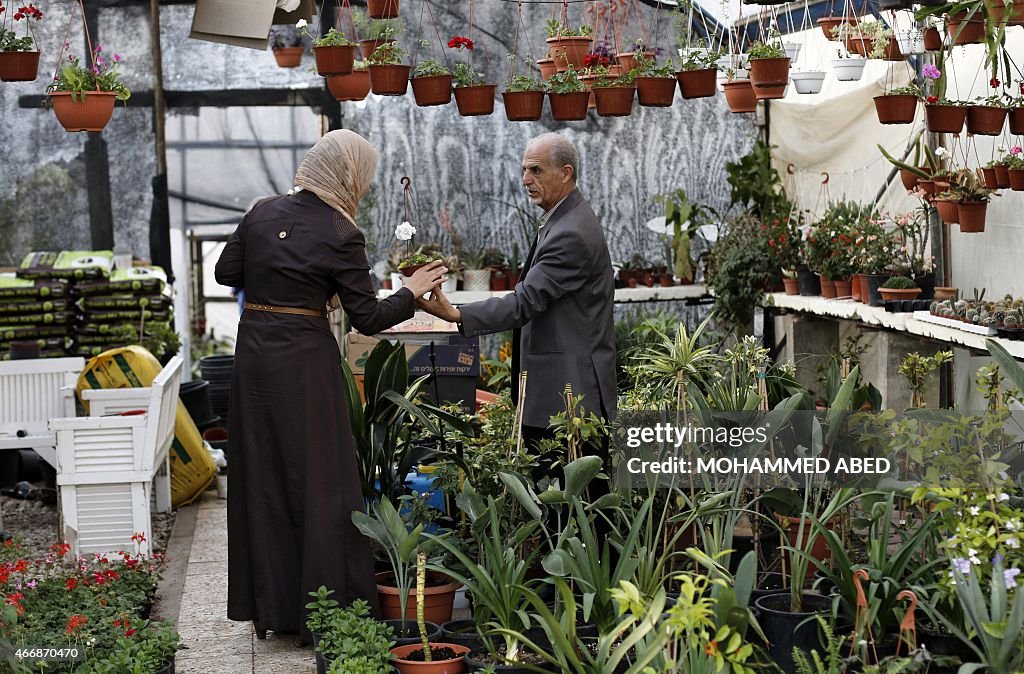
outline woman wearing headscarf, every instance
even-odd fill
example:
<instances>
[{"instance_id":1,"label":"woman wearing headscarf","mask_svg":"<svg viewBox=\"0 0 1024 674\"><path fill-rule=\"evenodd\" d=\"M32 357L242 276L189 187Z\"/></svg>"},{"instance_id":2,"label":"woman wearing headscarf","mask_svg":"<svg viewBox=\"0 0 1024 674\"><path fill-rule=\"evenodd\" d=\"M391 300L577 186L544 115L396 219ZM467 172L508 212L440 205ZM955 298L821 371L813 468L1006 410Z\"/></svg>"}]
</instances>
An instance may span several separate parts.
<instances>
[{"instance_id":1,"label":"woman wearing headscarf","mask_svg":"<svg viewBox=\"0 0 1024 674\"><path fill-rule=\"evenodd\" d=\"M260 639L270 630L304 634L307 593L324 584L344 606L359 597L378 607L371 548L351 522L351 513L364 507L347 410L338 345L329 329L325 307L336 293L354 328L370 336L414 316L415 299L442 283L446 269L438 262L416 272L399 291L381 302L374 296L363 235L355 223L356 210L375 173L378 153L366 140L349 130L329 132L306 154L295 176L295 193L261 200L245 215L216 264L216 279L221 285L244 288L246 304L238 328L229 414L228 565L228 619L253 622Z\"/></svg>"}]
</instances>

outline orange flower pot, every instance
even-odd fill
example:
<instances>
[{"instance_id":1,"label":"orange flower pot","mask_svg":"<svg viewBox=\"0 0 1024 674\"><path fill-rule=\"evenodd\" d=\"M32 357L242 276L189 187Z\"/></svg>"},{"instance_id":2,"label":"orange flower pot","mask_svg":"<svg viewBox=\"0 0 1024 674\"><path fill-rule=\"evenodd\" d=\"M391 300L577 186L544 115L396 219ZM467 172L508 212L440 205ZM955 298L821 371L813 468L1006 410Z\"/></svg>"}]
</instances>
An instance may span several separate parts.
<instances>
[{"instance_id":1,"label":"orange flower pot","mask_svg":"<svg viewBox=\"0 0 1024 674\"><path fill-rule=\"evenodd\" d=\"M999 135L1002 131L1008 113L1008 109L991 106L973 105L967 109L967 129L969 133L992 136Z\"/></svg>"},{"instance_id":2,"label":"orange flower pot","mask_svg":"<svg viewBox=\"0 0 1024 674\"><path fill-rule=\"evenodd\" d=\"M546 80L548 79L557 72L557 68L555 64L555 60L552 58L544 58L537 61L538 68L540 69L542 79Z\"/></svg>"},{"instance_id":3,"label":"orange flower pot","mask_svg":"<svg viewBox=\"0 0 1024 674\"><path fill-rule=\"evenodd\" d=\"M958 204L958 219L962 233L979 233L984 232L985 226L987 206L987 202L981 201L976 202L962 202Z\"/></svg>"},{"instance_id":4,"label":"orange flower pot","mask_svg":"<svg viewBox=\"0 0 1024 674\"><path fill-rule=\"evenodd\" d=\"M577 121L586 119L587 115L587 110L590 94L586 91L582 92L560 94L548 93L552 116L555 120L564 121Z\"/></svg>"},{"instance_id":5,"label":"orange flower pot","mask_svg":"<svg viewBox=\"0 0 1024 674\"><path fill-rule=\"evenodd\" d=\"M997 188L1007 188L1011 187L1011 183L1008 166L999 164L995 168Z\"/></svg>"},{"instance_id":6,"label":"orange flower pot","mask_svg":"<svg viewBox=\"0 0 1024 674\"><path fill-rule=\"evenodd\" d=\"M545 95L543 91L523 91L521 92L506 92L502 94L507 121L535 121L541 119Z\"/></svg>"},{"instance_id":7,"label":"orange flower pot","mask_svg":"<svg viewBox=\"0 0 1024 674\"><path fill-rule=\"evenodd\" d=\"M967 12L963 11L954 16L949 16L947 20L947 31L955 45L985 42L985 21L982 11L975 12L968 20Z\"/></svg>"},{"instance_id":8,"label":"orange flower pot","mask_svg":"<svg viewBox=\"0 0 1024 674\"><path fill-rule=\"evenodd\" d=\"M834 281L836 297L839 298L848 298L853 296L852 288L852 282L851 277L847 277L844 279L838 279Z\"/></svg>"},{"instance_id":9,"label":"orange flower pot","mask_svg":"<svg viewBox=\"0 0 1024 674\"><path fill-rule=\"evenodd\" d=\"M636 59L633 52L624 52L616 55L616 60L624 72L629 72L637 67ZM644 53L645 58L649 60L654 58L654 52L646 51Z\"/></svg>"},{"instance_id":10,"label":"orange flower pot","mask_svg":"<svg viewBox=\"0 0 1024 674\"><path fill-rule=\"evenodd\" d=\"M388 96L402 96L407 92L411 67L407 65L372 65L368 67L370 75L371 90L374 94Z\"/></svg>"},{"instance_id":11,"label":"orange flower pot","mask_svg":"<svg viewBox=\"0 0 1024 674\"><path fill-rule=\"evenodd\" d=\"M428 573L426 578L433 583L424 589L424 602L425 620L439 625L451 620L455 594L460 585L438 574ZM376 574L378 598L383 619L402 619L399 588L385 584L393 581L394 576L392 572L384 572ZM416 614L417 594L415 588L411 588L408 596L405 619L416 621Z\"/></svg>"},{"instance_id":12,"label":"orange flower pot","mask_svg":"<svg viewBox=\"0 0 1024 674\"><path fill-rule=\"evenodd\" d=\"M963 129L967 115L967 108L959 106L932 104L925 105L926 123L928 130L934 133L946 133L959 134Z\"/></svg>"},{"instance_id":13,"label":"orange flower pot","mask_svg":"<svg viewBox=\"0 0 1024 674\"><path fill-rule=\"evenodd\" d=\"M1024 191L1024 169L1007 169L1008 185L1013 191Z\"/></svg>"},{"instance_id":14,"label":"orange flower pot","mask_svg":"<svg viewBox=\"0 0 1024 674\"><path fill-rule=\"evenodd\" d=\"M891 289L879 287L878 291L883 301L902 300L915 300L921 293L921 288L899 289Z\"/></svg>"},{"instance_id":15,"label":"orange flower pot","mask_svg":"<svg viewBox=\"0 0 1024 674\"><path fill-rule=\"evenodd\" d=\"M913 123L916 115L917 105L917 97L912 95L882 95L873 98L879 122L884 125Z\"/></svg>"},{"instance_id":16,"label":"orange flower pot","mask_svg":"<svg viewBox=\"0 0 1024 674\"><path fill-rule=\"evenodd\" d=\"M1008 117L1009 119L1010 133L1014 135L1024 135L1024 107L1017 107L1010 109Z\"/></svg>"},{"instance_id":17,"label":"orange flower pot","mask_svg":"<svg viewBox=\"0 0 1024 674\"><path fill-rule=\"evenodd\" d=\"M833 34L833 29L845 23L851 25L855 24L854 20L845 17L829 16L817 19L816 23L819 27L827 40L832 41L836 39Z\"/></svg>"},{"instance_id":18,"label":"orange flower pot","mask_svg":"<svg viewBox=\"0 0 1024 674\"><path fill-rule=\"evenodd\" d=\"M593 90L596 101L596 108L599 116L608 117L614 117L629 116L632 111L635 89L631 87L600 87Z\"/></svg>"},{"instance_id":19,"label":"orange flower pot","mask_svg":"<svg viewBox=\"0 0 1024 674\"><path fill-rule=\"evenodd\" d=\"M1006 19L1008 11L1006 6L1002 0L985 0L985 4L988 15L993 23L1000 24ZM1006 21L1007 25L1024 25L1024 4L1018 2L1014 2L1014 7L1009 17Z\"/></svg>"},{"instance_id":20,"label":"orange flower pot","mask_svg":"<svg viewBox=\"0 0 1024 674\"><path fill-rule=\"evenodd\" d=\"M369 72L364 69L354 71L348 75L327 76L327 85L330 92L338 101L357 101L364 100L369 93L371 88Z\"/></svg>"},{"instance_id":21,"label":"orange flower pot","mask_svg":"<svg viewBox=\"0 0 1024 674\"><path fill-rule=\"evenodd\" d=\"M416 77L411 79L411 85L416 103L419 107L427 107L447 104L451 102L452 92L452 75L438 75L436 76Z\"/></svg>"},{"instance_id":22,"label":"orange flower pot","mask_svg":"<svg viewBox=\"0 0 1024 674\"><path fill-rule=\"evenodd\" d=\"M63 127L69 132L88 131L102 131L108 123L112 116L116 99L116 94L112 92L89 92L84 94L84 101L81 94L76 94L76 100L72 100L72 94L68 92L52 92L48 94L51 98L55 115Z\"/></svg>"},{"instance_id":23,"label":"orange flower pot","mask_svg":"<svg viewBox=\"0 0 1024 674\"><path fill-rule=\"evenodd\" d=\"M717 70L712 68L697 70L676 72L681 93L684 99L690 99L714 96L717 90Z\"/></svg>"},{"instance_id":24,"label":"orange flower pot","mask_svg":"<svg viewBox=\"0 0 1024 674\"><path fill-rule=\"evenodd\" d=\"M822 296L826 299L836 299L836 289L834 281L821 276L820 278L821 292Z\"/></svg>"},{"instance_id":25,"label":"orange flower pot","mask_svg":"<svg viewBox=\"0 0 1024 674\"><path fill-rule=\"evenodd\" d=\"M407 660L404 658L412 653L422 649L422 644L416 643L403 646L397 646L391 649L393 657L392 664L400 674L464 674L468 669L463 657L470 652L470 647L454 644L440 642L430 644L432 649L449 648L456 652L456 658L449 660L427 662Z\"/></svg>"},{"instance_id":26,"label":"orange flower pot","mask_svg":"<svg viewBox=\"0 0 1024 674\"><path fill-rule=\"evenodd\" d=\"M676 79L644 76L636 78L637 97L640 105L647 107L669 107L673 104L676 87Z\"/></svg>"},{"instance_id":27,"label":"orange flower pot","mask_svg":"<svg viewBox=\"0 0 1024 674\"><path fill-rule=\"evenodd\" d=\"M455 97L460 116L479 116L493 114L497 85L485 85L466 86L455 88Z\"/></svg>"},{"instance_id":28,"label":"orange flower pot","mask_svg":"<svg viewBox=\"0 0 1024 674\"><path fill-rule=\"evenodd\" d=\"M798 279L785 277L784 276L783 281L786 295L793 296L799 295L799 284Z\"/></svg>"},{"instance_id":29,"label":"orange flower pot","mask_svg":"<svg viewBox=\"0 0 1024 674\"><path fill-rule=\"evenodd\" d=\"M284 68L293 68L298 67L301 63L302 56L304 52L304 47L284 47L271 50L279 67Z\"/></svg>"},{"instance_id":30,"label":"orange flower pot","mask_svg":"<svg viewBox=\"0 0 1024 674\"><path fill-rule=\"evenodd\" d=\"M789 81L790 60L787 56L777 58L751 59L749 67L750 82L755 89L785 87Z\"/></svg>"},{"instance_id":31,"label":"orange flower pot","mask_svg":"<svg viewBox=\"0 0 1024 674\"><path fill-rule=\"evenodd\" d=\"M751 113L756 111L758 99L749 80L733 80L722 83L727 102L732 113Z\"/></svg>"},{"instance_id":32,"label":"orange flower pot","mask_svg":"<svg viewBox=\"0 0 1024 674\"><path fill-rule=\"evenodd\" d=\"M34 81L37 77L40 55L40 51L0 51L0 80L10 82Z\"/></svg>"},{"instance_id":33,"label":"orange flower pot","mask_svg":"<svg viewBox=\"0 0 1024 674\"><path fill-rule=\"evenodd\" d=\"M576 71L581 69L584 58L590 50L590 46L593 41L590 37L558 37L546 39L549 46L549 52L552 56L558 72L564 72L571 64Z\"/></svg>"},{"instance_id":34,"label":"orange flower pot","mask_svg":"<svg viewBox=\"0 0 1024 674\"><path fill-rule=\"evenodd\" d=\"M367 13L370 19L392 19L399 17L399 0L367 0Z\"/></svg>"},{"instance_id":35,"label":"orange flower pot","mask_svg":"<svg viewBox=\"0 0 1024 674\"><path fill-rule=\"evenodd\" d=\"M942 36L936 27L930 27L925 32L923 38L926 51L941 51L943 47L943 41Z\"/></svg>"},{"instance_id":36,"label":"orange flower pot","mask_svg":"<svg viewBox=\"0 0 1024 674\"><path fill-rule=\"evenodd\" d=\"M944 223L951 224L958 224L958 202L948 199L940 198L936 198L932 201L940 218Z\"/></svg>"},{"instance_id":37,"label":"orange flower pot","mask_svg":"<svg viewBox=\"0 0 1024 674\"><path fill-rule=\"evenodd\" d=\"M900 49L897 39L894 36L889 38L889 42L886 46L883 56L883 60L890 61L901 61L906 58Z\"/></svg>"},{"instance_id":38,"label":"orange flower pot","mask_svg":"<svg viewBox=\"0 0 1024 674\"><path fill-rule=\"evenodd\" d=\"M989 189L998 189L997 177L995 168L982 168L982 171L985 187Z\"/></svg>"},{"instance_id":39,"label":"orange flower pot","mask_svg":"<svg viewBox=\"0 0 1024 674\"><path fill-rule=\"evenodd\" d=\"M360 40L359 45L360 52L363 60L369 59L375 50L381 45L396 41L392 39L383 40L375 39Z\"/></svg>"},{"instance_id":40,"label":"orange flower pot","mask_svg":"<svg viewBox=\"0 0 1024 674\"><path fill-rule=\"evenodd\" d=\"M352 73L356 46L320 46L313 49L318 74L322 76L339 75L346 75Z\"/></svg>"}]
</instances>

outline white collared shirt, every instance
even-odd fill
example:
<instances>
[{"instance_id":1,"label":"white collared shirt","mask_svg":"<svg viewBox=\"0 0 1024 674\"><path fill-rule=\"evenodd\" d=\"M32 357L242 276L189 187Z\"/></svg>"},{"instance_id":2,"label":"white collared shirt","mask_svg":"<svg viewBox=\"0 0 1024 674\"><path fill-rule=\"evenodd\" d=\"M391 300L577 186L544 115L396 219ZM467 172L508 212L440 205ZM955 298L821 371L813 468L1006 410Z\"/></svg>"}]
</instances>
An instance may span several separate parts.
<instances>
[{"instance_id":1,"label":"white collared shirt","mask_svg":"<svg viewBox=\"0 0 1024 674\"><path fill-rule=\"evenodd\" d=\"M550 209L543 214L539 220L539 225L538 229L542 229L546 224L555 211L576 189L575 187Z\"/></svg>"}]
</instances>

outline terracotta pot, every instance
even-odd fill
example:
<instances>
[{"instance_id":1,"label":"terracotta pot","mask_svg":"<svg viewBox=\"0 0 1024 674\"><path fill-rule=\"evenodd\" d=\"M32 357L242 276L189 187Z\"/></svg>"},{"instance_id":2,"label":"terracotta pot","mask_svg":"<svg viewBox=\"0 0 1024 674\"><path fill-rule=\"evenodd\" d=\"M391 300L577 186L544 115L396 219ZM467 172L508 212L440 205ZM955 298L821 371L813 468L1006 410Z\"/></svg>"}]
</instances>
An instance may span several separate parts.
<instances>
[{"instance_id":1,"label":"terracotta pot","mask_svg":"<svg viewBox=\"0 0 1024 674\"><path fill-rule=\"evenodd\" d=\"M575 70L581 70L584 58L589 52L593 39L588 37L562 37L558 38L548 38L549 52L554 59L555 65L558 72L564 72L571 64Z\"/></svg>"},{"instance_id":2,"label":"terracotta pot","mask_svg":"<svg viewBox=\"0 0 1024 674\"><path fill-rule=\"evenodd\" d=\"M977 12L967 20L967 12L963 11L947 18L947 31L954 45L985 42L985 23L982 12Z\"/></svg>"},{"instance_id":3,"label":"terracotta pot","mask_svg":"<svg viewBox=\"0 0 1024 674\"><path fill-rule=\"evenodd\" d=\"M446 622L451 619L455 594L460 585L456 583L447 581L445 577L429 572L428 577L434 584L425 588L424 595L425 620L439 624ZM393 582L394 574L389 571L376 574L378 597L381 608L382 619L402 619L398 588L384 583ZM416 621L416 592L414 587L410 589L406 610L406 619Z\"/></svg>"},{"instance_id":4,"label":"terracotta pot","mask_svg":"<svg viewBox=\"0 0 1024 674\"><path fill-rule=\"evenodd\" d=\"M1024 169L1008 169L1008 182L1011 189L1015 191L1024 191Z\"/></svg>"},{"instance_id":5,"label":"terracotta pot","mask_svg":"<svg viewBox=\"0 0 1024 674\"><path fill-rule=\"evenodd\" d=\"M960 106L932 104L925 104L926 122L928 130L934 133L946 133L959 134L963 129L967 115L967 108Z\"/></svg>"},{"instance_id":6,"label":"terracotta pot","mask_svg":"<svg viewBox=\"0 0 1024 674\"><path fill-rule=\"evenodd\" d=\"M537 64L540 70L542 78L546 80L556 73L557 69L553 58L545 58L537 61Z\"/></svg>"},{"instance_id":7,"label":"terracotta pot","mask_svg":"<svg viewBox=\"0 0 1024 674\"><path fill-rule=\"evenodd\" d=\"M733 80L722 83L722 86L731 112L736 113L750 113L756 111L758 99L749 80Z\"/></svg>"},{"instance_id":8,"label":"terracotta pot","mask_svg":"<svg viewBox=\"0 0 1024 674\"><path fill-rule=\"evenodd\" d=\"M943 42L942 35L936 27L929 27L924 33L923 38L926 51L941 51L943 47Z\"/></svg>"},{"instance_id":9,"label":"terracotta pot","mask_svg":"<svg viewBox=\"0 0 1024 674\"><path fill-rule=\"evenodd\" d=\"M452 75L438 75L437 76L415 77L410 80L416 104L421 107L444 105L450 103L452 94Z\"/></svg>"},{"instance_id":10,"label":"terracotta pot","mask_svg":"<svg viewBox=\"0 0 1024 674\"><path fill-rule=\"evenodd\" d=\"M399 16L399 0L367 0L367 13L370 19L392 19Z\"/></svg>"},{"instance_id":11,"label":"terracotta pot","mask_svg":"<svg viewBox=\"0 0 1024 674\"><path fill-rule=\"evenodd\" d=\"M890 61L903 61L906 57L902 52L895 36L889 38L889 42L886 46L883 56L883 60Z\"/></svg>"},{"instance_id":12,"label":"terracotta pot","mask_svg":"<svg viewBox=\"0 0 1024 674\"><path fill-rule=\"evenodd\" d=\"M790 61L788 57L778 57L780 58L751 59L749 68L750 82L755 89L764 88L785 87L788 83L789 79Z\"/></svg>"},{"instance_id":13,"label":"terracotta pot","mask_svg":"<svg viewBox=\"0 0 1024 674\"><path fill-rule=\"evenodd\" d=\"M369 70L354 70L350 75L327 76L327 86L332 95L339 101L357 101L364 100L371 90Z\"/></svg>"},{"instance_id":14,"label":"terracotta pot","mask_svg":"<svg viewBox=\"0 0 1024 674\"><path fill-rule=\"evenodd\" d=\"M822 297L826 299L836 299L836 291L835 282L822 276L820 280Z\"/></svg>"},{"instance_id":15,"label":"terracotta pot","mask_svg":"<svg viewBox=\"0 0 1024 674\"><path fill-rule=\"evenodd\" d=\"M457 657L451 660L426 662L406 660L403 658L416 651L422 650L422 643L416 643L403 646L397 646L391 649L393 657L392 664L400 674L463 674L468 670L464 658L470 651L469 646L440 642L430 644L432 649L439 648L449 648L457 653Z\"/></svg>"},{"instance_id":16,"label":"terracotta pot","mask_svg":"<svg viewBox=\"0 0 1024 674\"><path fill-rule=\"evenodd\" d=\"M561 121L577 121L586 119L587 115L587 108L590 96L589 92L578 92L574 93L560 94L549 93L549 102L553 119Z\"/></svg>"},{"instance_id":17,"label":"terracotta pot","mask_svg":"<svg viewBox=\"0 0 1024 674\"><path fill-rule=\"evenodd\" d=\"M668 107L673 104L676 87L676 80L670 78L650 77L644 77L636 78L637 97L641 106L650 107Z\"/></svg>"},{"instance_id":18,"label":"terracotta pot","mask_svg":"<svg viewBox=\"0 0 1024 674\"><path fill-rule=\"evenodd\" d=\"M983 176L986 188L991 189L997 189L998 187L995 168L982 168Z\"/></svg>"},{"instance_id":19,"label":"terracotta pot","mask_svg":"<svg viewBox=\"0 0 1024 674\"><path fill-rule=\"evenodd\" d=\"M381 40L383 39L368 39L366 40L360 40L359 47L363 60L369 59L373 53L379 46L396 40L391 39Z\"/></svg>"},{"instance_id":20,"label":"terracotta pot","mask_svg":"<svg viewBox=\"0 0 1024 674\"><path fill-rule=\"evenodd\" d=\"M833 34L833 29L845 23L847 24L854 25L855 21L845 17L829 16L817 19L816 23L819 27L827 40L832 41L837 40Z\"/></svg>"},{"instance_id":21,"label":"terracotta pot","mask_svg":"<svg viewBox=\"0 0 1024 674\"><path fill-rule=\"evenodd\" d=\"M784 276L783 281L786 295L794 296L799 295L799 284L798 279L785 277Z\"/></svg>"},{"instance_id":22,"label":"terracotta pot","mask_svg":"<svg viewBox=\"0 0 1024 674\"><path fill-rule=\"evenodd\" d=\"M992 136L1001 134L1008 113L1008 109L991 106L973 105L967 109L967 129L969 133Z\"/></svg>"},{"instance_id":23,"label":"terracotta pot","mask_svg":"<svg viewBox=\"0 0 1024 674\"><path fill-rule=\"evenodd\" d=\"M1007 16L1007 7L1002 0L985 0L985 6L989 17L993 23L1001 24ZM1007 25L1024 25L1024 3L1014 1L1013 9L1007 20Z\"/></svg>"},{"instance_id":24,"label":"terracotta pot","mask_svg":"<svg viewBox=\"0 0 1024 674\"><path fill-rule=\"evenodd\" d=\"M370 65L368 68L370 75L371 89L374 94L388 96L403 96L407 92L411 67L407 65Z\"/></svg>"},{"instance_id":25,"label":"terracotta pot","mask_svg":"<svg viewBox=\"0 0 1024 674\"><path fill-rule=\"evenodd\" d=\"M918 175L909 170L904 168L899 168L901 180L905 188L909 191L914 189L918 184L921 179ZM927 174L927 167L917 167L920 169L924 169Z\"/></svg>"},{"instance_id":26,"label":"terracotta pot","mask_svg":"<svg viewBox=\"0 0 1024 674\"><path fill-rule=\"evenodd\" d=\"M86 131L102 131L112 117L117 95L112 92L91 92L84 94L84 100L81 100L81 94L76 96L77 100L72 100L70 92L52 92L48 94L51 98L55 115L63 127L69 132Z\"/></svg>"},{"instance_id":27,"label":"terracotta pot","mask_svg":"<svg viewBox=\"0 0 1024 674\"><path fill-rule=\"evenodd\" d=\"M872 48L872 40L858 34L854 34L846 37L844 43L849 52L857 54L862 57L868 58Z\"/></svg>"},{"instance_id":28,"label":"terracotta pot","mask_svg":"<svg viewBox=\"0 0 1024 674\"><path fill-rule=\"evenodd\" d=\"M632 111L635 89L631 87L599 87L593 91L596 102L597 115L604 117L614 117L629 116Z\"/></svg>"},{"instance_id":29,"label":"terracotta pot","mask_svg":"<svg viewBox=\"0 0 1024 674\"><path fill-rule=\"evenodd\" d=\"M272 52L279 67L284 68L293 68L298 67L301 63L302 56L304 52L304 47L287 47L272 49Z\"/></svg>"},{"instance_id":30,"label":"terracotta pot","mask_svg":"<svg viewBox=\"0 0 1024 674\"><path fill-rule=\"evenodd\" d=\"M869 274L859 274L856 279L859 284L859 293L861 303L870 304Z\"/></svg>"},{"instance_id":31,"label":"terracotta pot","mask_svg":"<svg viewBox=\"0 0 1024 674\"><path fill-rule=\"evenodd\" d=\"M934 198L933 203L941 220L948 224L958 224L958 202L949 199L939 198Z\"/></svg>"},{"instance_id":32,"label":"terracotta pot","mask_svg":"<svg viewBox=\"0 0 1024 674\"><path fill-rule=\"evenodd\" d=\"M902 300L911 300L916 299L921 292L921 288L903 289L888 289L880 286L879 291L883 301Z\"/></svg>"},{"instance_id":33,"label":"terracotta pot","mask_svg":"<svg viewBox=\"0 0 1024 674\"><path fill-rule=\"evenodd\" d=\"M852 280L850 276L844 279L838 279L834 281L835 291L837 298L847 298L852 297Z\"/></svg>"},{"instance_id":34,"label":"terracotta pot","mask_svg":"<svg viewBox=\"0 0 1024 674\"><path fill-rule=\"evenodd\" d=\"M884 125L897 124L912 124L916 116L917 104L917 97L912 95L882 95L873 98L879 122Z\"/></svg>"},{"instance_id":35,"label":"terracotta pot","mask_svg":"<svg viewBox=\"0 0 1024 674\"><path fill-rule=\"evenodd\" d=\"M674 287L674 280L672 275L666 274L660 274L658 278L658 284L662 287Z\"/></svg>"},{"instance_id":36,"label":"terracotta pot","mask_svg":"<svg viewBox=\"0 0 1024 674\"><path fill-rule=\"evenodd\" d=\"M955 287L948 287L936 286L934 290L934 295L933 299L939 301L950 299L955 295L956 289Z\"/></svg>"},{"instance_id":37,"label":"terracotta pot","mask_svg":"<svg viewBox=\"0 0 1024 674\"><path fill-rule=\"evenodd\" d=\"M919 178L917 185L918 188L922 190L929 199L936 194L936 190L935 186L934 181L930 180L920 180Z\"/></svg>"},{"instance_id":38,"label":"terracotta pot","mask_svg":"<svg viewBox=\"0 0 1024 674\"><path fill-rule=\"evenodd\" d=\"M490 291L504 291L509 289L508 283L508 279L504 271L502 270L493 269L490 280Z\"/></svg>"},{"instance_id":39,"label":"terracotta pot","mask_svg":"<svg viewBox=\"0 0 1024 674\"><path fill-rule=\"evenodd\" d=\"M753 87L753 90L756 100L774 100L784 98L788 89L788 85L784 86L770 87Z\"/></svg>"},{"instance_id":40,"label":"terracotta pot","mask_svg":"<svg viewBox=\"0 0 1024 674\"><path fill-rule=\"evenodd\" d=\"M853 274L851 285L851 297L856 302L860 302L862 298L861 292L862 276L861 274Z\"/></svg>"},{"instance_id":41,"label":"terracotta pot","mask_svg":"<svg viewBox=\"0 0 1024 674\"><path fill-rule=\"evenodd\" d=\"M984 232L986 218L987 202L981 201L974 202L962 202L958 204L958 218L961 233L977 233Z\"/></svg>"},{"instance_id":42,"label":"terracotta pot","mask_svg":"<svg viewBox=\"0 0 1024 674\"><path fill-rule=\"evenodd\" d=\"M34 81L37 77L40 51L0 51L0 80L9 82L16 81Z\"/></svg>"},{"instance_id":43,"label":"terracotta pot","mask_svg":"<svg viewBox=\"0 0 1024 674\"><path fill-rule=\"evenodd\" d=\"M624 52L616 55L616 60L624 72L629 72L637 67L637 63L633 52ZM650 51L643 52L645 58L649 60L654 58L655 52Z\"/></svg>"},{"instance_id":44,"label":"terracotta pot","mask_svg":"<svg viewBox=\"0 0 1024 674\"><path fill-rule=\"evenodd\" d=\"M538 121L542 115L545 95L543 91L523 91L521 92L506 92L502 94L506 115L508 121Z\"/></svg>"},{"instance_id":45,"label":"terracotta pot","mask_svg":"<svg viewBox=\"0 0 1024 674\"><path fill-rule=\"evenodd\" d=\"M352 73L356 46L328 46L312 47L316 62L317 73L322 76L339 75L346 75Z\"/></svg>"},{"instance_id":46,"label":"terracotta pot","mask_svg":"<svg viewBox=\"0 0 1024 674\"><path fill-rule=\"evenodd\" d=\"M717 69L710 68L690 71L680 71L675 74L679 84L680 91L684 99L690 99L714 96L717 90Z\"/></svg>"},{"instance_id":47,"label":"terracotta pot","mask_svg":"<svg viewBox=\"0 0 1024 674\"><path fill-rule=\"evenodd\" d=\"M630 277L627 282L627 286L630 288L636 288L638 285L638 279L635 277Z\"/></svg>"},{"instance_id":48,"label":"terracotta pot","mask_svg":"<svg viewBox=\"0 0 1024 674\"><path fill-rule=\"evenodd\" d=\"M803 536L800 536L800 518L787 518L789 522L787 533L790 546L803 549L806 545L806 541L811 536L812 526L810 519L804 518ZM813 540L811 547L811 556L818 560L824 561L831 558L831 551L824 537L819 534ZM814 564L809 564L806 573L807 578L812 577L817 568Z\"/></svg>"},{"instance_id":49,"label":"terracotta pot","mask_svg":"<svg viewBox=\"0 0 1024 674\"><path fill-rule=\"evenodd\" d=\"M1009 121L1010 133L1014 135L1024 135L1024 107L1016 107L1009 110ZM1024 7L1024 3L1022 3L1022 7Z\"/></svg>"},{"instance_id":50,"label":"terracotta pot","mask_svg":"<svg viewBox=\"0 0 1024 674\"><path fill-rule=\"evenodd\" d=\"M456 87L455 92L455 98L460 115L466 117L488 115L493 114L497 85L489 85L485 84L466 87Z\"/></svg>"},{"instance_id":51,"label":"terracotta pot","mask_svg":"<svg viewBox=\"0 0 1024 674\"><path fill-rule=\"evenodd\" d=\"M1011 185L1008 166L1000 164L995 166L996 179L997 187L1002 189L1011 187Z\"/></svg>"}]
</instances>

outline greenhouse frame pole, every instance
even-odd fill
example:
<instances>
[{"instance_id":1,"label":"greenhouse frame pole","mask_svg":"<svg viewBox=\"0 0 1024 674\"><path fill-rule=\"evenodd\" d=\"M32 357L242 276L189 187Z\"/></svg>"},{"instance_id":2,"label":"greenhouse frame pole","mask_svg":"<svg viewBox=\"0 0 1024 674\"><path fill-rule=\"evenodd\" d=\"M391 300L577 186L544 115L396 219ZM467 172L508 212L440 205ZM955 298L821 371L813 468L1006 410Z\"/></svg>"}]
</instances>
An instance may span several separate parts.
<instances>
[{"instance_id":1,"label":"greenhouse frame pole","mask_svg":"<svg viewBox=\"0 0 1024 674\"><path fill-rule=\"evenodd\" d=\"M153 125L155 141L156 171L152 179L152 201L149 233L150 255L152 263L165 269L169 283L173 282L174 276L172 268L167 168L165 127L166 123L166 107L163 82L159 0L149 0L152 62L153 70Z\"/></svg>"}]
</instances>

